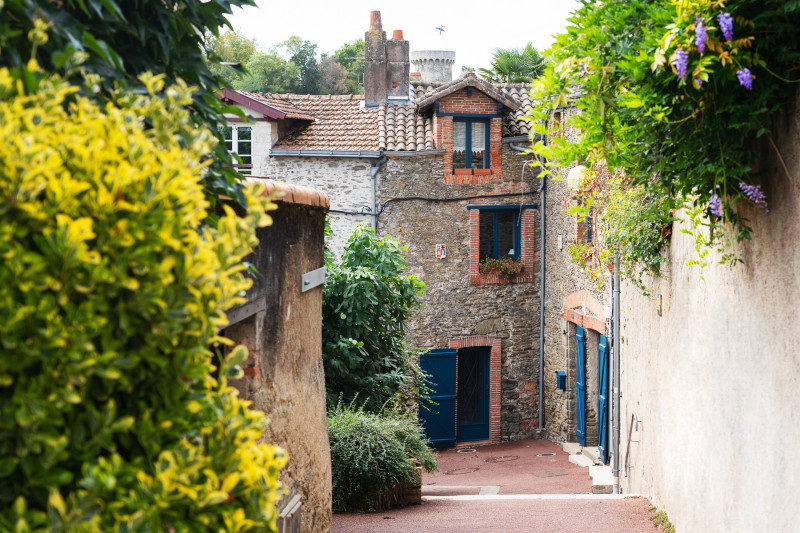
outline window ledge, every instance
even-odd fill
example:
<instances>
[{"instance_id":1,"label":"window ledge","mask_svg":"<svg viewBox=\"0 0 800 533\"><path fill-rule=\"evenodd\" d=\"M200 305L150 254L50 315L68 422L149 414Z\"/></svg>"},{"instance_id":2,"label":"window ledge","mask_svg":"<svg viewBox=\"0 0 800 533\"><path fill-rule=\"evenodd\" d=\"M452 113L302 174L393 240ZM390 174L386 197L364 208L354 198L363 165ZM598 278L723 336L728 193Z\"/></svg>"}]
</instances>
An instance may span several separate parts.
<instances>
[{"instance_id":1,"label":"window ledge","mask_svg":"<svg viewBox=\"0 0 800 533\"><path fill-rule=\"evenodd\" d=\"M534 272L524 271L511 277L507 277L499 274L471 274L469 280L470 285L506 284L534 283Z\"/></svg>"},{"instance_id":2,"label":"window ledge","mask_svg":"<svg viewBox=\"0 0 800 533\"><path fill-rule=\"evenodd\" d=\"M476 169L474 175L471 169L455 169L453 174L444 176L444 184L470 184L477 185L495 182L502 181L502 171L490 169ZM461 170L467 173L458 172Z\"/></svg>"}]
</instances>

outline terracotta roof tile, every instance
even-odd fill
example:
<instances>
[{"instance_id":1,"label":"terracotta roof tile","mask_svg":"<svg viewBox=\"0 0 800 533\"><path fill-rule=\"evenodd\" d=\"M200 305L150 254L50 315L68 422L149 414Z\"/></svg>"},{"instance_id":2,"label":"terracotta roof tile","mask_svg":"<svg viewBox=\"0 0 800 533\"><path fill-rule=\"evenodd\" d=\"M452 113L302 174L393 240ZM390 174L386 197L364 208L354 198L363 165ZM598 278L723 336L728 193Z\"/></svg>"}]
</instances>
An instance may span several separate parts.
<instances>
[{"instance_id":1,"label":"terracotta roof tile","mask_svg":"<svg viewBox=\"0 0 800 533\"><path fill-rule=\"evenodd\" d=\"M265 93L256 96L269 105L283 105L278 109L294 108L297 114L307 116L314 121L307 125L300 125L279 141L273 148L278 149L367 151L378 151L378 108L361 108L363 95L314 95L272 94Z\"/></svg>"},{"instance_id":2,"label":"terracotta roof tile","mask_svg":"<svg viewBox=\"0 0 800 533\"><path fill-rule=\"evenodd\" d=\"M430 112L420 112L417 103L398 104L391 103L372 108L362 108L363 95L311 95L242 93L249 97L287 113L287 118L309 120L311 124L300 124L274 146L275 149L365 151L423 151L436 149L433 132L433 120ZM527 84L491 84L491 91L507 103L512 102L504 116L502 133L504 137L529 135L531 129L530 124L522 118L530 113L531 103ZM411 82L416 102L424 102L437 92L446 92L457 86L458 79L448 83L431 83ZM480 84L490 85L479 79Z\"/></svg>"}]
</instances>

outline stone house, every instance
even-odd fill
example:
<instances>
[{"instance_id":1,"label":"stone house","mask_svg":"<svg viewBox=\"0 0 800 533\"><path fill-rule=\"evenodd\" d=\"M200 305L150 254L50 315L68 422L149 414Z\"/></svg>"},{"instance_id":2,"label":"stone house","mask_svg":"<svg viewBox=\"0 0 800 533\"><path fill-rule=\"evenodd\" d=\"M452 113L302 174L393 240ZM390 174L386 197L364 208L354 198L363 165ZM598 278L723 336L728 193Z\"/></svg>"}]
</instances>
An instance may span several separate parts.
<instances>
[{"instance_id":1,"label":"stone house","mask_svg":"<svg viewBox=\"0 0 800 533\"><path fill-rule=\"evenodd\" d=\"M535 156L523 153L530 141L531 125L524 118L531 104L525 84L490 84L471 74L452 80L453 51L411 51L400 30L388 40L375 11L365 37L365 95L323 95L265 94L225 91L222 97L248 114L249 123L231 117L226 127L230 150L241 154L244 173L313 187L329 194L336 251L357 223L371 224L380 235L392 235L405 245L409 271L427 284L424 305L410 320L409 343L434 352L422 364L439 379L438 408L425 422L428 431L435 425L438 444L493 442L538 435L560 440L574 438L576 430L575 365L570 366L568 325L594 318L606 323L594 299L587 309L584 298L568 317L563 310L566 297L577 290L592 290L576 266L570 264L565 242L573 238L577 221L562 211L563 183L548 181L546 199L537 170L530 166ZM506 258L523 263L522 272L508 276L481 270L481 263ZM558 389L558 371L571 375L567 391ZM543 232L543 213L554 229ZM410 56L419 72L410 75ZM547 273L542 283L542 251Z\"/></svg>"}]
</instances>

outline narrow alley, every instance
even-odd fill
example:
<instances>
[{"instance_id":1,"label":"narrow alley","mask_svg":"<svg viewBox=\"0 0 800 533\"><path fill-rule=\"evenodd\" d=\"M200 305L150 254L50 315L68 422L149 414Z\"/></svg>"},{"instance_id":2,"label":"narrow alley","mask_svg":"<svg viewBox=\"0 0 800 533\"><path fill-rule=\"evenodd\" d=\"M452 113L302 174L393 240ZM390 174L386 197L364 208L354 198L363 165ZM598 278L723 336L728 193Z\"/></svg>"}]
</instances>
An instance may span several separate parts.
<instances>
[{"instance_id":1,"label":"narrow alley","mask_svg":"<svg viewBox=\"0 0 800 533\"><path fill-rule=\"evenodd\" d=\"M588 468L573 464L560 446L545 440L528 439L494 445L469 448L448 449L439 454L439 471L423 475L422 504L370 514L354 513L333 515L332 529L333 533L420 532L443 533L459 533L484 531L568 533L656 533L661 530L651 520L652 513L647 498L607 494L593 494Z\"/></svg>"}]
</instances>

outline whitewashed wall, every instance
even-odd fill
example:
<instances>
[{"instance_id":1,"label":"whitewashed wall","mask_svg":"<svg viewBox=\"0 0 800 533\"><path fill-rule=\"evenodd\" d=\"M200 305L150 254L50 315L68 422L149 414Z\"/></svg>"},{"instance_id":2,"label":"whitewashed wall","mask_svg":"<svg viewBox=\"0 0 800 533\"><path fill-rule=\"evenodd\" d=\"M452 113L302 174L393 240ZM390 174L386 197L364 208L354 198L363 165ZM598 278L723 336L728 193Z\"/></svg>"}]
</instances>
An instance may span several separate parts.
<instances>
[{"instance_id":1,"label":"whitewashed wall","mask_svg":"<svg viewBox=\"0 0 800 533\"><path fill-rule=\"evenodd\" d=\"M633 287L623 286L622 311L622 429L621 468L625 467L628 431L632 413L642 422L632 434L628 475L621 478L622 489L644 494L667 513L678 532L794 532L800 530L797 513L800 500L800 455L795 451L800 438L800 320L796 314L800 296L800 166L800 113L794 104L777 130L777 140L794 181L793 185L771 150L765 150L768 175L763 184L772 211L767 215L748 205L741 213L752 221L753 240L742 245L746 263L732 270L716 263L704 269L684 264L696 255L692 239L673 228L668 276L652 285L654 299L643 298ZM662 314L658 314L656 297L662 297Z\"/></svg>"}]
</instances>

